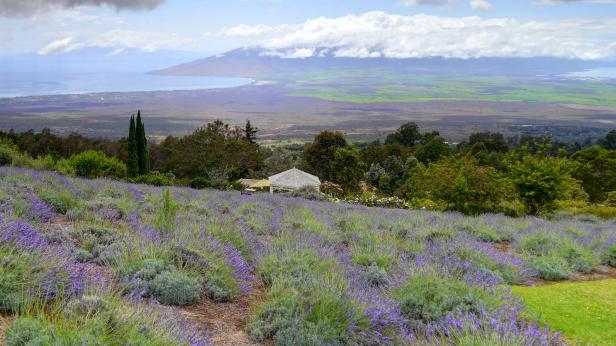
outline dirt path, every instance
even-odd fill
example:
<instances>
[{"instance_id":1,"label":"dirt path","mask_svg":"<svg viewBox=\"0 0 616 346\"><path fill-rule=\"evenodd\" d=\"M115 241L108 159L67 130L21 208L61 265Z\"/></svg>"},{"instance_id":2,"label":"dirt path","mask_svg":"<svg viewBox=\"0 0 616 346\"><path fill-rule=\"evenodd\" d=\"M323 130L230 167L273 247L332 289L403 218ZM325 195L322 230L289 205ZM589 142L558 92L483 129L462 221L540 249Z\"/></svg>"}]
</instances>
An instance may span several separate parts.
<instances>
[{"instance_id":1,"label":"dirt path","mask_svg":"<svg viewBox=\"0 0 616 346\"><path fill-rule=\"evenodd\" d=\"M199 325L205 323L212 344L216 346L236 345L240 346L249 345L259 345L252 342L244 330L252 315L253 309L265 299L265 289L262 287L255 287L250 293L228 303L215 303L209 300L205 299L197 305L182 308L182 311L190 321Z\"/></svg>"},{"instance_id":2,"label":"dirt path","mask_svg":"<svg viewBox=\"0 0 616 346\"><path fill-rule=\"evenodd\" d=\"M0 345L4 345L5 343L5 334L7 329L11 323L13 318L9 315L0 315Z\"/></svg>"}]
</instances>

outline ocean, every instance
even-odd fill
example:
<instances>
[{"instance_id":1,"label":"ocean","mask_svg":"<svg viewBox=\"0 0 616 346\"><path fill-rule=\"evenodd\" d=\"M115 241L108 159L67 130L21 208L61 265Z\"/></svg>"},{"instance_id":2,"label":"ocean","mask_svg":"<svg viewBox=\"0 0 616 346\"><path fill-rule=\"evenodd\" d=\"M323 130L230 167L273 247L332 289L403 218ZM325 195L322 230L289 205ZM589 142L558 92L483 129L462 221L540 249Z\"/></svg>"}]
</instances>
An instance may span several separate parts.
<instances>
[{"instance_id":1,"label":"ocean","mask_svg":"<svg viewBox=\"0 0 616 346\"><path fill-rule=\"evenodd\" d=\"M0 98L31 96L99 93L108 92L132 92L155 91L194 90L236 87L252 83L252 79L229 77L195 76L171 76L121 71L103 72L43 71L6 71L0 70Z\"/></svg>"}]
</instances>

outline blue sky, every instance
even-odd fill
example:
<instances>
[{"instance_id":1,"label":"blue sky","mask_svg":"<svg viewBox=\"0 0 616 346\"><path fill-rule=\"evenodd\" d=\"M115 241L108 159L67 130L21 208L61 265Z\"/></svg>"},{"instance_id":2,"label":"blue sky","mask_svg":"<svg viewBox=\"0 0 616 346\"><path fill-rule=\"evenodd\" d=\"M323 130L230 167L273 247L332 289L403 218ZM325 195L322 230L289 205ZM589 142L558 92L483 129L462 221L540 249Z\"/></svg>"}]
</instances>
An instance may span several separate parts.
<instances>
[{"instance_id":1,"label":"blue sky","mask_svg":"<svg viewBox=\"0 0 616 346\"><path fill-rule=\"evenodd\" d=\"M437 55L467 57L490 56L522 56L545 55L591 59L613 57L616 53L616 1L528 0L245 0L210 1L193 0L0 0L0 54L35 53L42 55L62 54L87 47L103 47L118 55L128 48L151 52L167 49L194 51L212 54L243 46L264 46L271 54L289 57L304 57L318 54L322 51L333 52L342 56L371 56L404 57ZM82 3L82 6L62 6L61 3Z\"/></svg>"}]
</instances>

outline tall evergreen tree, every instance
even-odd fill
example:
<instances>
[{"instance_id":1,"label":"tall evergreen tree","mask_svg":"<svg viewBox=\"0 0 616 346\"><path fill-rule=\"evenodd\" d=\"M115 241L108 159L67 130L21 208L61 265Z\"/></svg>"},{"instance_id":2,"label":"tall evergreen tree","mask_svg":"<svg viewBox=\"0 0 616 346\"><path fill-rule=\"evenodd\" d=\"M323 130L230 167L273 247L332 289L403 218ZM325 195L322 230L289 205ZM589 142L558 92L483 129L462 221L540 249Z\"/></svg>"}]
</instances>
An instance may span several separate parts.
<instances>
[{"instance_id":1,"label":"tall evergreen tree","mask_svg":"<svg viewBox=\"0 0 616 346\"><path fill-rule=\"evenodd\" d=\"M256 142L256 134L258 131L258 129L253 127L251 124L250 119L246 121L245 129L243 130L246 140L253 144L257 143Z\"/></svg>"},{"instance_id":2,"label":"tall evergreen tree","mask_svg":"<svg viewBox=\"0 0 616 346\"><path fill-rule=\"evenodd\" d=\"M149 155L147 145L147 138L146 138L144 125L141 118L140 109L137 114L136 125L136 131L137 147L138 159L139 175L145 175L149 173Z\"/></svg>"},{"instance_id":3,"label":"tall evergreen tree","mask_svg":"<svg viewBox=\"0 0 616 346\"><path fill-rule=\"evenodd\" d=\"M130 120L129 134L128 139L128 152L127 169L127 173L128 177L135 177L139 175L139 160L137 142L136 128L134 114Z\"/></svg>"}]
</instances>

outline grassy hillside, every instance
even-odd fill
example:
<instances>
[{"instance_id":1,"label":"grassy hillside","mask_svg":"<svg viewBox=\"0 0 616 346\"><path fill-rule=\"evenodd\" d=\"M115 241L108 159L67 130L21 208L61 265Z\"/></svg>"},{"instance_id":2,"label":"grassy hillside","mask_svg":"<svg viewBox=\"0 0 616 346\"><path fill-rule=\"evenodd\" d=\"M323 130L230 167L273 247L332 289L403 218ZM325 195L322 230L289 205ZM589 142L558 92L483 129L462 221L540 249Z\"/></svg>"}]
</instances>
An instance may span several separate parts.
<instances>
[{"instance_id":1,"label":"grassy hillside","mask_svg":"<svg viewBox=\"0 0 616 346\"><path fill-rule=\"evenodd\" d=\"M45 172L2 167L0 173L0 298L4 335L0 337L7 345L38 344L244 344L271 342L278 345L408 344L509 345L559 345L564 341L543 325L526 321L529 315L518 300L510 295L506 285L559 280L616 264L616 223L589 218L549 221L533 218L515 219L494 215L472 218L456 214L369 208L346 204L330 204L280 196L261 195L245 196L238 193L178 188L167 189L102 180L81 180Z\"/></svg>"}]
</instances>

